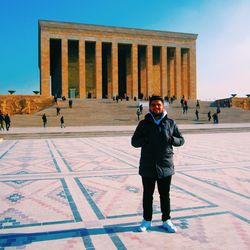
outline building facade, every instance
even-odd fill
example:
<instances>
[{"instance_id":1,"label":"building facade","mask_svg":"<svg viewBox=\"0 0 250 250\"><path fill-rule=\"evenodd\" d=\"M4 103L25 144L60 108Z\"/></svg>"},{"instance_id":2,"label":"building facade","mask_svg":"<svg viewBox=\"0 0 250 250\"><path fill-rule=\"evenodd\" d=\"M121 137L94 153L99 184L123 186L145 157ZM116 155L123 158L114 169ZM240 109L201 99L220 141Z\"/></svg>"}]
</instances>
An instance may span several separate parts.
<instances>
[{"instance_id":1,"label":"building facade","mask_svg":"<svg viewBox=\"0 0 250 250\"><path fill-rule=\"evenodd\" d=\"M41 21L39 23L39 57L40 79L40 89L41 95L50 96L77 98L95 98L99 99L106 98L112 98L117 95L121 97L127 96L131 98L147 98L155 94L165 96L180 98L184 95L188 99L196 99L196 34L170 32L116 27L83 24L48 21Z\"/></svg>"}]
</instances>

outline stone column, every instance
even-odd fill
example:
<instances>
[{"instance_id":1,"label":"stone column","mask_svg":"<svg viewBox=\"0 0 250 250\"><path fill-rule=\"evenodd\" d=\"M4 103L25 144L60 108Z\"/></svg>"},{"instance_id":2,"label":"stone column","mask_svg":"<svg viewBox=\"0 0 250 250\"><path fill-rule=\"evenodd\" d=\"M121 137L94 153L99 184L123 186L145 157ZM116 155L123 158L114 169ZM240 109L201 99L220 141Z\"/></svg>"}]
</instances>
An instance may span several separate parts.
<instances>
[{"instance_id":1,"label":"stone column","mask_svg":"<svg viewBox=\"0 0 250 250\"><path fill-rule=\"evenodd\" d=\"M66 96L64 97L68 98L68 40L65 38L63 38L62 41L62 74L62 96Z\"/></svg>"},{"instance_id":2,"label":"stone column","mask_svg":"<svg viewBox=\"0 0 250 250\"><path fill-rule=\"evenodd\" d=\"M168 66L168 72L167 70L168 78L168 93L169 97L171 97L176 94L175 91L175 55L176 53L175 48L169 48L167 53L168 59L167 68Z\"/></svg>"},{"instance_id":3,"label":"stone column","mask_svg":"<svg viewBox=\"0 0 250 250\"><path fill-rule=\"evenodd\" d=\"M190 93L190 99L195 100L197 98L196 93L196 51L195 47L189 49L189 73L190 77L189 81L190 81L189 87Z\"/></svg>"},{"instance_id":4,"label":"stone column","mask_svg":"<svg viewBox=\"0 0 250 250\"><path fill-rule=\"evenodd\" d=\"M118 95L118 44L116 42L112 42L112 53L111 57L112 71L112 96L114 96Z\"/></svg>"},{"instance_id":5,"label":"stone column","mask_svg":"<svg viewBox=\"0 0 250 250\"><path fill-rule=\"evenodd\" d=\"M182 80L181 78L182 84L182 93L180 94L184 95L185 98L190 99L189 82L189 75L188 70L189 66L188 61L188 49L183 49L181 52L181 64Z\"/></svg>"},{"instance_id":6,"label":"stone column","mask_svg":"<svg viewBox=\"0 0 250 250\"><path fill-rule=\"evenodd\" d=\"M85 41L81 39L79 41L79 98L81 99L85 99L86 97L86 85L85 68Z\"/></svg>"},{"instance_id":7,"label":"stone column","mask_svg":"<svg viewBox=\"0 0 250 250\"><path fill-rule=\"evenodd\" d=\"M96 43L95 56L95 70L96 88L96 99L102 99L102 43L101 41L97 41Z\"/></svg>"},{"instance_id":8,"label":"stone column","mask_svg":"<svg viewBox=\"0 0 250 250\"><path fill-rule=\"evenodd\" d=\"M131 97L134 98L134 97L138 98L138 45L136 44L132 44L132 66L131 64L132 70L131 69L132 75L132 93Z\"/></svg>"},{"instance_id":9,"label":"stone column","mask_svg":"<svg viewBox=\"0 0 250 250\"><path fill-rule=\"evenodd\" d=\"M147 77L147 93L146 95L147 97L152 96L153 92L152 94L152 83L153 85L152 76L152 72L153 64L152 66L153 60L153 53L152 49L153 51L152 45L147 45L146 56L146 61Z\"/></svg>"},{"instance_id":10,"label":"stone column","mask_svg":"<svg viewBox=\"0 0 250 250\"><path fill-rule=\"evenodd\" d=\"M168 95L167 78L167 48L163 46L161 48L161 94L163 98Z\"/></svg>"},{"instance_id":11,"label":"stone column","mask_svg":"<svg viewBox=\"0 0 250 250\"><path fill-rule=\"evenodd\" d=\"M48 36L43 32L41 32L40 49L40 91L41 95L45 96L49 96L51 94L50 85L50 40Z\"/></svg>"},{"instance_id":12,"label":"stone column","mask_svg":"<svg viewBox=\"0 0 250 250\"><path fill-rule=\"evenodd\" d=\"M182 91L181 84L182 86L181 79L181 49L180 47L176 47L175 62L176 68L175 75L176 73L175 78L175 94L177 99L181 98L182 96Z\"/></svg>"}]
</instances>

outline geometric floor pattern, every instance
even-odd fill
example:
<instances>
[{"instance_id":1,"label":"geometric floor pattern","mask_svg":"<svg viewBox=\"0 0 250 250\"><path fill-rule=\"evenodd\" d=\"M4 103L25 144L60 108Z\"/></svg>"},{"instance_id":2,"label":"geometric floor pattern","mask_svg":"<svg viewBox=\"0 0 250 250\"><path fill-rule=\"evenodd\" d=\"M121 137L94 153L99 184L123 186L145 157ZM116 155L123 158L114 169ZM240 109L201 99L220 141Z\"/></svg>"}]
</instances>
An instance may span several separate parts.
<instances>
[{"instance_id":1,"label":"geometric floor pattern","mask_svg":"<svg viewBox=\"0 0 250 250\"><path fill-rule=\"evenodd\" d=\"M137 228L142 218L142 189L141 180L138 174L138 165L140 150L132 147L128 136L113 137L8 140L0 142L0 249L57 249L188 249L249 249L250 243L250 133L185 134L185 143L183 147L175 148L175 167L176 173L173 178L171 189L171 214L173 222L178 227L178 233L170 234L160 227L161 219L159 196L156 189L154 196L154 207L153 224L150 231L143 233L137 232Z\"/></svg>"}]
</instances>

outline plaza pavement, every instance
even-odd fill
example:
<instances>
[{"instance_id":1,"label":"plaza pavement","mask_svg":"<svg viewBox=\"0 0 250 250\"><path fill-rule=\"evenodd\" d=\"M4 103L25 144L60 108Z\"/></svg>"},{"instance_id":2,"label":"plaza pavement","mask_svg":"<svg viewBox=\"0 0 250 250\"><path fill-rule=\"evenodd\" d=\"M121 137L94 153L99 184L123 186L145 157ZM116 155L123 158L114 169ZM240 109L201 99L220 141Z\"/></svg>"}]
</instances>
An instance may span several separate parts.
<instances>
[{"instance_id":1,"label":"plaza pavement","mask_svg":"<svg viewBox=\"0 0 250 250\"><path fill-rule=\"evenodd\" d=\"M179 125L180 129L185 131L184 135L186 142L183 147L175 148L175 163L176 173L173 178L171 191L172 219L179 232L175 234L168 233L161 227L159 199L157 189L154 198L154 208L153 225L150 231L142 233L137 232L137 228L142 218L142 190L141 181L138 175L138 165L140 150L133 148L130 144L131 135L119 136L122 131L133 132L134 126L108 127L116 136L104 134L100 136L90 137L81 136L73 138L54 138L52 133L59 133L62 128L14 128L7 132L0 132L0 138L5 133L14 134L13 140L4 139L0 143L0 249L53 249L57 250L82 249L210 249L218 250L223 249L250 249L250 132L243 130L250 127L250 124L238 124L196 125ZM67 127L64 132L73 133L94 132L101 127ZM52 136L42 139L29 139L28 134L45 133ZM26 134L22 139L18 139L18 134ZM107 133L108 128L103 126L103 131ZM200 133L192 133L196 129Z\"/></svg>"}]
</instances>

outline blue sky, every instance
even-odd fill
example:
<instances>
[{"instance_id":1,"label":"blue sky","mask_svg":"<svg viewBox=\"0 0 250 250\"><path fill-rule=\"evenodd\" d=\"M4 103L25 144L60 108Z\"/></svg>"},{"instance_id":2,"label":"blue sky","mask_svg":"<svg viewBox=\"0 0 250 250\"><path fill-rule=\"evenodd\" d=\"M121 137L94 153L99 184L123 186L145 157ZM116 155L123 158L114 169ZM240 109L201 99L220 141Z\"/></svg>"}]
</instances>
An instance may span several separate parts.
<instances>
[{"instance_id":1,"label":"blue sky","mask_svg":"<svg viewBox=\"0 0 250 250\"><path fill-rule=\"evenodd\" d=\"M39 90L38 45L38 19L116 26L193 33L198 34L197 45L197 76L198 98L204 100L227 97L234 92L243 97L250 92L250 0L161 0L157 1L143 0L110 1L62 0L45 0L41 1L29 0L0 0L0 94L6 94L9 89L15 89L17 94L33 94L32 90Z\"/></svg>"}]
</instances>

